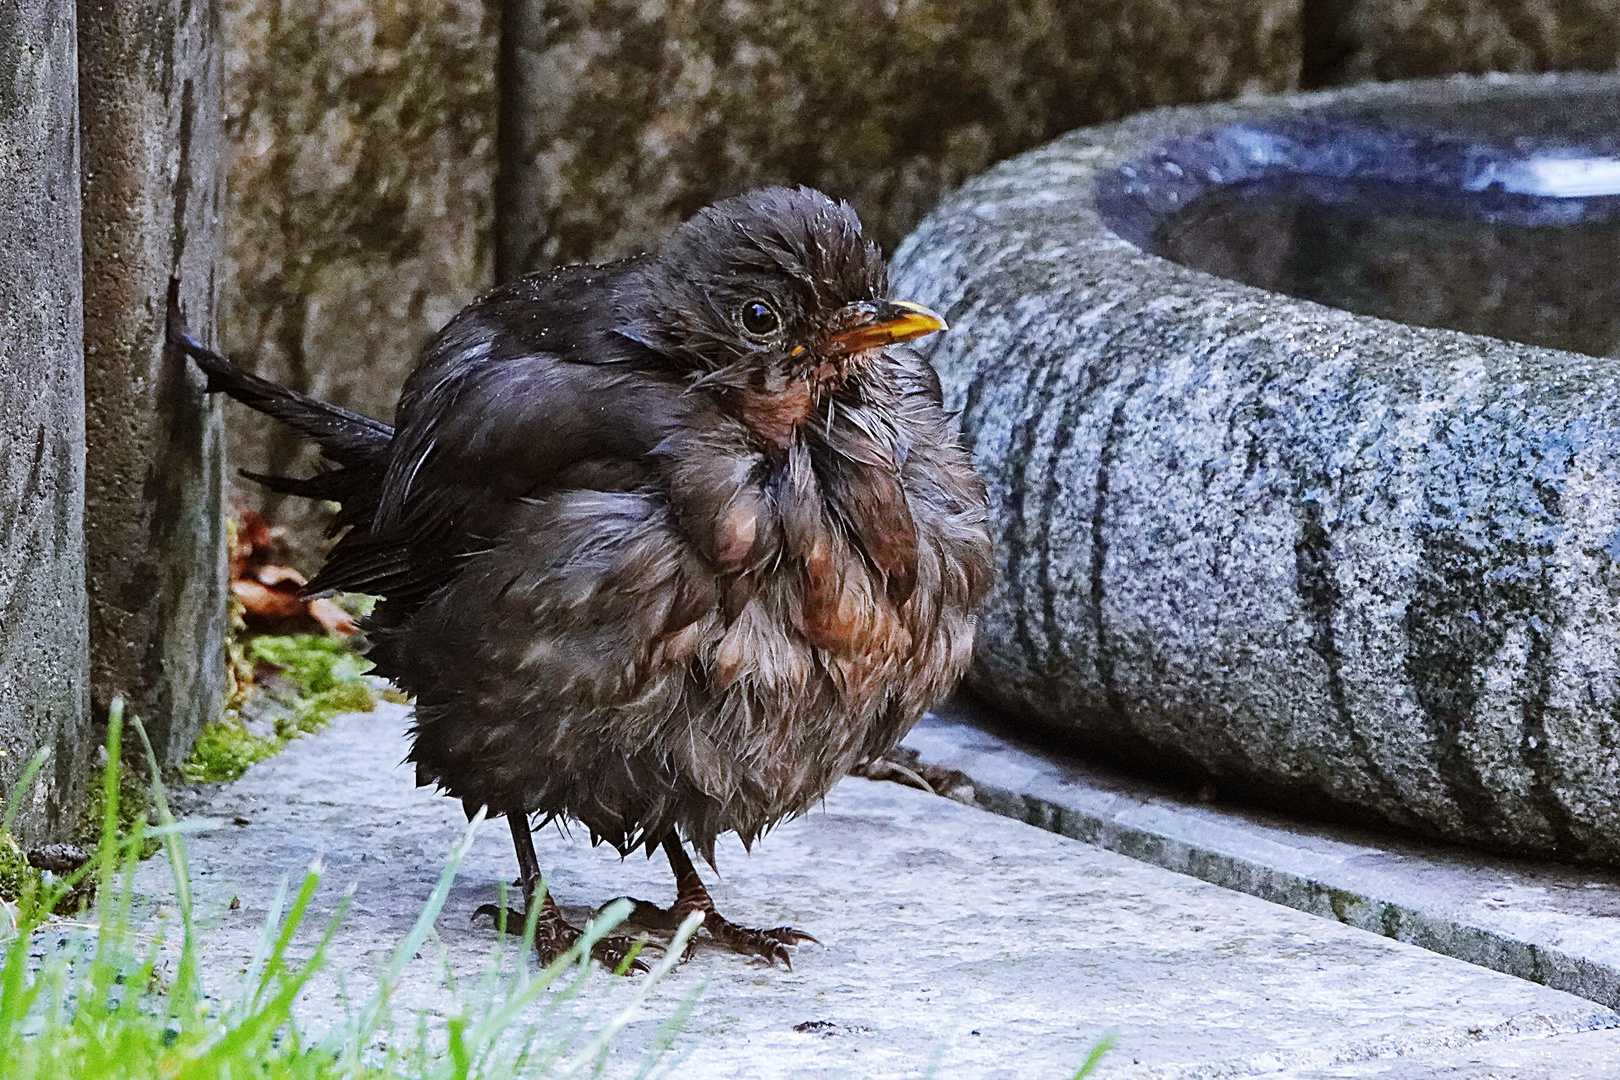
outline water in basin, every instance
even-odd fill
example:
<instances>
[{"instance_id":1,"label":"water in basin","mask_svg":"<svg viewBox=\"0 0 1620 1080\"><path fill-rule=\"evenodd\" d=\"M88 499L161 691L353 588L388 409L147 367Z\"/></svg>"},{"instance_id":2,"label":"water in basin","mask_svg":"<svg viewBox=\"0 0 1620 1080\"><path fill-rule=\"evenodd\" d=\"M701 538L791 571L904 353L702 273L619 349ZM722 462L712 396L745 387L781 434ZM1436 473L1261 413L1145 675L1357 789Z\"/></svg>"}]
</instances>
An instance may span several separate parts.
<instances>
[{"instance_id":1,"label":"water in basin","mask_svg":"<svg viewBox=\"0 0 1620 1080\"><path fill-rule=\"evenodd\" d=\"M1482 191L1383 180L1287 174L1252 179L1211 189L1160 222L1153 248L1173 261L1227 278L1350 311L1428 327L1446 328L1601 356L1620 356L1620 197L1615 179L1593 162L1531 162L1492 178Z\"/></svg>"}]
</instances>

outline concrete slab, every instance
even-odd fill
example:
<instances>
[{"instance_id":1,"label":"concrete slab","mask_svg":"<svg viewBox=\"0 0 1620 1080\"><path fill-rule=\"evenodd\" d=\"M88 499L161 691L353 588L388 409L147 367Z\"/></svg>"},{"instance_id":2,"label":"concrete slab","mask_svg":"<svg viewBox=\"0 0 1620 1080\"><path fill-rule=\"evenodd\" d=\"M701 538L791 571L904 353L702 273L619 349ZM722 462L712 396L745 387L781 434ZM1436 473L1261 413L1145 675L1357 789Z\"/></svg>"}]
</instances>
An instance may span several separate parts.
<instances>
[{"instance_id":1,"label":"concrete slab","mask_svg":"<svg viewBox=\"0 0 1620 1080\"><path fill-rule=\"evenodd\" d=\"M653 991L645 1020L630 1025L617 1044L607 1074L627 1074L683 995L702 992L674 1047L681 1077L985 1077L1069 1077L1101 1033L1116 1029L1120 1040L1100 1076L1167 1078L1297 1074L1521 1040L1556 1048L1564 1037L1620 1024L1617 1014L1589 1001L1166 871L983 811L896 785L849 779L816 811L775 831L747 857L735 843L722 846L715 898L732 917L762 925L789 923L817 934L825 945L801 947L792 973L705 949ZM416 789L402 766L406 711L386 705L373 714L350 716L210 795L196 811L225 823L189 843L199 915L209 932L207 968L218 980L244 965L276 881L320 856L328 871L327 909L345 883L355 884L353 909L331 955L354 995L365 991L375 965L405 934L463 825L458 804ZM671 892L663 860L628 859L547 833L539 845L564 904L595 906L625 892L657 899ZM504 829L495 823L478 837L437 926L452 967L464 975L476 971L492 949L492 931L469 925L469 914L515 872ZM404 1001L430 1005L440 998L426 960L404 989ZM636 983L595 974L596 1002L627 1001ZM165 869L154 861L141 868L140 887L149 898L166 894ZM334 1007L329 983L308 1004L315 1013Z\"/></svg>"},{"instance_id":2,"label":"concrete slab","mask_svg":"<svg viewBox=\"0 0 1620 1080\"><path fill-rule=\"evenodd\" d=\"M1614 1006L1620 1005L1620 873L1492 856L1451 846L1419 843L1359 829L1303 822L1256 810L1199 803L1192 793L1155 785L1066 755L1035 747L997 727L994 715L961 698L915 728L906 741L924 764L961 772L973 786L971 799L981 807L1166 868Z\"/></svg>"},{"instance_id":3,"label":"concrete slab","mask_svg":"<svg viewBox=\"0 0 1620 1080\"><path fill-rule=\"evenodd\" d=\"M1460 1050L1363 1062L1297 1074L1298 1080L1611 1080L1620 1075L1620 1032L1606 1030L1535 1040L1513 1040L1480 1043Z\"/></svg>"}]
</instances>

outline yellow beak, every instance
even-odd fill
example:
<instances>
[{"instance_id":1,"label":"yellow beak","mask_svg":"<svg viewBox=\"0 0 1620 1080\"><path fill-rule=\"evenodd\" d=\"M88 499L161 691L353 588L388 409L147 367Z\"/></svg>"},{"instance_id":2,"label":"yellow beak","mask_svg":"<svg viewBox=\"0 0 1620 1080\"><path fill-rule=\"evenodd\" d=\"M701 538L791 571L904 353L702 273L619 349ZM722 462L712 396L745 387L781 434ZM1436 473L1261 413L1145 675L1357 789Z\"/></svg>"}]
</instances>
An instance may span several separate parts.
<instances>
[{"instance_id":1,"label":"yellow beak","mask_svg":"<svg viewBox=\"0 0 1620 1080\"><path fill-rule=\"evenodd\" d=\"M948 329L947 323L940 315L921 305L903 301L886 300L879 303L869 320L831 336L830 341L840 352L851 353L910 340L935 332Z\"/></svg>"}]
</instances>

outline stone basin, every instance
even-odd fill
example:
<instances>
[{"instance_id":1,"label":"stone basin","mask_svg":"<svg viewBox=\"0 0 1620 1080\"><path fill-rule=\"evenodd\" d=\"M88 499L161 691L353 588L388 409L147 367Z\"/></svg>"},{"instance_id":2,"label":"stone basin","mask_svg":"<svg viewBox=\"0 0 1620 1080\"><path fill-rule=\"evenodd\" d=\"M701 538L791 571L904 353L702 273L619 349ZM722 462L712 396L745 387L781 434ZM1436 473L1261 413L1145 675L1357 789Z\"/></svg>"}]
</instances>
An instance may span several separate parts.
<instances>
[{"instance_id":1,"label":"stone basin","mask_svg":"<svg viewBox=\"0 0 1620 1080\"><path fill-rule=\"evenodd\" d=\"M990 488L1000 571L969 685L1001 710L1091 752L1312 813L1371 820L1489 849L1620 865L1620 363L1608 358L1620 339L1620 79L1610 75L1410 82L1152 113L1071 134L980 176L943 203L896 253L895 292L944 311L953 328L926 343Z\"/></svg>"}]
</instances>

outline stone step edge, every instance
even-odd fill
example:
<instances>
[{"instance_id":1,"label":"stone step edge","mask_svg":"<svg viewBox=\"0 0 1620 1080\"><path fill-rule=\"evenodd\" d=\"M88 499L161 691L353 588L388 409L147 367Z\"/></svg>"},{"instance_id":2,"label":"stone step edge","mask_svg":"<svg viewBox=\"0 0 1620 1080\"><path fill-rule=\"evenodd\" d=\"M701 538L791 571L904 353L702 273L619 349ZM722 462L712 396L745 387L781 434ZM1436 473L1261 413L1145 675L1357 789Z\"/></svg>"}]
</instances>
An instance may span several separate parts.
<instances>
[{"instance_id":1,"label":"stone step edge","mask_svg":"<svg viewBox=\"0 0 1620 1080\"><path fill-rule=\"evenodd\" d=\"M917 753L920 765L960 773L972 787L972 801L983 809L1147 863L1591 1000L1614 1010L1620 1000L1620 921L1562 916L1538 930L1468 912L1447 911L1431 897L1396 898L1397 882L1368 880L1376 876L1334 864L1343 860L1331 850L1338 845L1353 853L1368 850L1339 841L1328 827L1272 828L1238 813L1126 790L1130 781L1102 786L1089 776L1092 767L1067 764L1061 756L1019 745L985 727L976 707L954 703L925 717L901 744ZM1561 946L1561 938L1581 938L1579 950Z\"/></svg>"}]
</instances>

